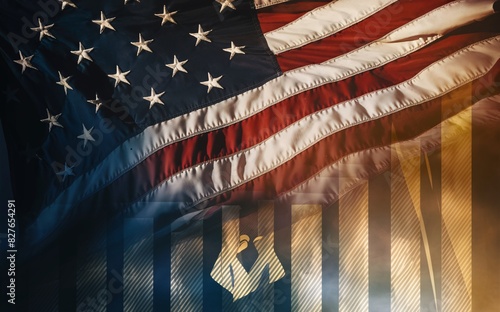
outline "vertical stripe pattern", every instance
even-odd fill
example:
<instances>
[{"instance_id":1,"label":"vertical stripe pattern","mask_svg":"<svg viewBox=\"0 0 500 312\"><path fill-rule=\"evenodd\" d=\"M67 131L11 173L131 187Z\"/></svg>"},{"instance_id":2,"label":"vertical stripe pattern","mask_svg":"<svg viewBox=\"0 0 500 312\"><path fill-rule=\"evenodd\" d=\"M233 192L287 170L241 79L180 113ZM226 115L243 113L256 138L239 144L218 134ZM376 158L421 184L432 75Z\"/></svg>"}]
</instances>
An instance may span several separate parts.
<instances>
[{"instance_id":1,"label":"vertical stripe pattern","mask_svg":"<svg viewBox=\"0 0 500 312\"><path fill-rule=\"evenodd\" d=\"M323 206L322 213L323 224L322 229L323 244L322 263L323 297L322 299L323 311L338 311L339 293L339 274L338 270L339 266L338 247L338 201L332 205L328 206Z\"/></svg>"},{"instance_id":2,"label":"vertical stripe pattern","mask_svg":"<svg viewBox=\"0 0 500 312\"><path fill-rule=\"evenodd\" d=\"M282 265L275 252L274 243L275 245L274 232L274 204L271 202L263 202L259 205L258 216L258 235L263 238L255 243L259 256L254 266L263 268L265 265L269 265L269 283L273 283L278 280L284 277L285 273Z\"/></svg>"},{"instance_id":3,"label":"vertical stripe pattern","mask_svg":"<svg viewBox=\"0 0 500 312\"><path fill-rule=\"evenodd\" d=\"M137 311L152 312L153 310L153 219L143 219L136 218L125 220L124 237L128 231L130 233L135 233L136 237L130 238L127 241L132 243L126 245L124 252L124 311L129 312Z\"/></svg>"},{"instance_id":4,"label":"vertical stripe pattern","mask_svg":"<svg viewBox=\"0 0 500 312\"><path fill-rule=\"evenodd\" d=\"M78 262L76 287L77 309L88 306L89 302L98 297L103 290L107 292L107 280L106 275L107 269L106 240L102 239L95 252L87 256L88 251L87 247L84 243L80 248L78 258ZM98 302L97 306L92 306L94 312L106 312L107 301L105 297L105 302ZM100 231L100 237L105 237L105 231ZM82 237L79 242L82 242L86 237Z\"/></svg>"},{"instance_id":5,"label":"vertical stripe pattern","mask_svg":"<svg viewBox=\"0 0 500 312\"><path fill-rule=\"evenodd\" d=\"M369 312L374 312L389 311L391 302L391 184L390 171L385 174L377 176L370 180L368 185L369 201L369 262ZM386 134L390 139L390 133Z\"/></svg>"},{"instance_id":6,"label":"vertical stripe pattern","mask_svg":"<svg viewBox=\"0 0 500 312\"><path fill-rule=\"evenodd\" d=\"M394 149L392 150L391 173L391 311L396 311L415 312L420 311L420 237L419 219L416 212L420 209L420 157L415 157L407 159ZM418 141L415 145L419 148Z\"/></svg>"},{"instance_id":7,"label":"vertical stripe pattern","mask_svg":"<svg viewBox=\"0 0 500 312\"><path fill-rule=\"evenodd\" d=\"M171 251L171 240L170 233L166 233L162 230L167 223L168 225L168 217L164 216L161 216L154 219L154 238L153 246L154 254L153 267L154 275L153 311L169 311L170 303L170 279L171 259L170 255Z\"/></svg>"},{"instance_id":8,"label":"vertical stripe pattern","mask_svg":"<svg viewBox=\"0 0 500 312\"><path fill-rule=\"evenodd\" d=\"M292 296L291 303L292 311L302 311L306 312L321 311L322 305L322 207L319 205L292 205L291 271L291 290Z\"/></svg>"},{"instance_id":9,"label":"vertical stripe pattern","mask_svg":"<svg viewBox=\"0 0 500 312\"><path fill-rule=\"evenodd\" d=\"M350 312L352 311L361 312L368 311L369 268L368 241L368 183L365 182L339 199L339 312Z\"/></svg>"},{"instance_id":10,"label":"vertical stripe pattern","mask_svg":"<svg viewBox=\"0 0 500 312\"><path fill-rule=\"evenodd\" d=\"M203 244L202 227L200 226L193 232L191 236L181 240L172 235L171 266L171 278L170 282L171 288L171 302L170 311L201 311L203 306Z\"/></svg>"},{"instance_id":11,"label":"vertical stripe pattern","mask_svg":"<svg viewBox=\"0 0 500 312\"><path fill-rule=\"evenodd\" d=\"M215 264L211 273L212 278L224 288L229 291L233 289L237 281L230 263L235 259L239 244L239 214L240 206L224 206L222 209L222 248L219 256ZM223 310L227 310L231 308L233 301L233 292L230 297L223 294L222 302ZM237 258L236 261L240 261Z\"/></svg>"},{"instance_id":12,"label":"vertical stripe pattern","mask_svg":"<svg viewBox=\"0 0 500 312\"><path fill-rule=\"evenodd\" d=\"M284 276L284 271L279 260L276 255L274 248L275 241L274 236L274 203L271 201L264 201L259 203L258 212L258 236L267 237L269 238L265 241L261 240L254 245L258 248L259 256L258 261L262 261L269 264L269 283L267 284L273 283ZM274 289L272 285L263 285L262 291L257 293L260 295L255 300L263 310L270 312L274 312ZM261 245L265 242L265 246Z\"/></svg>"},{"instance_id":13,"label":"vertical stripe pattern","mask_svg":"<svg viewBox=\"0 0 500 312\"><path fill-rule=\"evenodd\" d=\"M472 214L471 207L472 203L471 174L472 165L471 152L471 128L472 114L469 109L463 120L463 127L468 130L463 133L460 139L453 143L449 142L450 136L447 132L447 127L443 125L442 132L442 209L442 312L461 311L467 312L472 310ZM449 104L444 99L443 108Z\"/></svg>"}]
</instances>

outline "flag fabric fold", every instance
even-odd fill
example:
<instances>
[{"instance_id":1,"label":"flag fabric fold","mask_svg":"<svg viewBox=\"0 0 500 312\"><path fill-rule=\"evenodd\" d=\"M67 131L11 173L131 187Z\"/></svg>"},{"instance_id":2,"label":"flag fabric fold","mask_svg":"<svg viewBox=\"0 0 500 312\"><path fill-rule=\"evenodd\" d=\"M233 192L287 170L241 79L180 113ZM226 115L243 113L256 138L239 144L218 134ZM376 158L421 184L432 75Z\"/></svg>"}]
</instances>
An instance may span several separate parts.
<instances>
[{"instance_id":1,"label":"flag fabric fold","mask_svg":"<svg viewBox=\"0 0 500 312\"><path fill-rule=\"evenodd\" d=\"M102 248L102 237L82 248L75 242L75 249L91 250L107 261L101 267L109 283L114 267L130 286L137 272L144 274L153 285L130 288L105 305L109 311L134 310L138 301L150 311L174 308L210 311L206 292L211 284L220 294L220 308L232 309L243 303L227 299L226 289L244 289L245 296L260 298L261 272L252 273L252 291L240 282L247 276L242 265L235 274L231 250L206 256L205 238L184 238L196 233L205 237L224 229L222 222L240 222L240 229L263 222L251 214L274 215L274 244L282 238L289 247L265 247L274 267L283 266L286 272L268 282L291 298L285 308L323 310L329 305L324 297L315 297L312 288L303 294L292 286L307 283L297 275L309 253L301 251L296 236L310 224L324 229L307 235L330 235L316 215L328 213L316 207L331 207L353 188L362 193L364 182L391 168L395 149L409 151L406 157L439 151L448 142L441 128L454 129L463 116L474 115L483 125L497 124L500 83L500 33L496 1L490 0L380 0L367 3L360 1L249 1L245 0L161 1L67 1L41 0L37 2L1 1L3 17L0 22L4 96L2 123L8 144L14 195L20 203L20 226L24 261L28 264L74 235L92 223L104 234L107 246ZM60 299L63 294L80 290L57 286L58 309L79 307L81 295ZM164 267L160 263L177 254L192 259L193 265L204 266L193 272L176 257ZM251 209L248 204L274 201L272 210ZM201 278L204 284L189 297L181 294ZM244 244L259 250L259 240L271 244L266 237L250 241L250 235ZM210 277L214 264L233 275ZM159 274L167 270L170 278L169 287L161 286ZM59 258L78 266L78 261L63 251ZM238 206L244 207L230 219L224 212ZM280 211L292 221L279 227ZM293 276L290 287L282 283L285 277ZM173 285L175 275L187 285ZM352 211L365 219L368 211ZM451 234L445 238L454 245L456 238ZM142 238L138 243L129 241L137 234ZM321 254L321 244L309 248ZM309 214L300 212L302 206L311 208ZM141 261L138 252L151 253ZM224 280L224 288L215 283ZM437 308L436 293L432 300Z\"/></svg>"}]
</instances>

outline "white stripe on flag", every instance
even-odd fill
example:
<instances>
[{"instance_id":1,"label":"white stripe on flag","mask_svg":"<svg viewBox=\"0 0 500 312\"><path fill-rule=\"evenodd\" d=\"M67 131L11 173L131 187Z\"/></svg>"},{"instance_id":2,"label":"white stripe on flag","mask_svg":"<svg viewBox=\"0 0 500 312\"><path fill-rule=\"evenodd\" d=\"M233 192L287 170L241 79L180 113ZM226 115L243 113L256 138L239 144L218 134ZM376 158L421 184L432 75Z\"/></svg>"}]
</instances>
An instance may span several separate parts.
<instances>
[{"instance_id":1,"label":"white stripe on flag","mask_svg":"<svg viewBox=\"0 0 500 312\"><path fill-rule=\"evenodd\" d=\"M292 0L254 0L255 7L258 9L270 6L275 5L286 2L290 1Z\"/></svg>"},{"instance_id":2,"label":"white stripe on flag","mask_svg":"<svg viewBox=\"0 0 500 312\"><path fill-rule=\"evenodd\" d=\"M273 53L277 54L300 47L315 41L322 39L349 27L365 19L398 0L378 0L369 2L361 0L338 0L313 10L304 15L298 19L282 27L264 34L269 47Z\"/></svg>"},{"instance_id":3,"label":"white stripe on flag","mask_svg":"<svg viewBox=\"0 0 500 312\"><path fill-rule=\"evenodd\" d=\"M461 0L452 2L437 8L430 12L414 20L397 30L389 34L382 41L389 40L387 41L397 42L401 40L407 40L415 36L415 31L411 28L416 27L418 34L435 35L443 35L457 28L457 25L465 25L485 17L494 13L493 8L493 4L496 0Z\"/></svg>"}]
</instances>

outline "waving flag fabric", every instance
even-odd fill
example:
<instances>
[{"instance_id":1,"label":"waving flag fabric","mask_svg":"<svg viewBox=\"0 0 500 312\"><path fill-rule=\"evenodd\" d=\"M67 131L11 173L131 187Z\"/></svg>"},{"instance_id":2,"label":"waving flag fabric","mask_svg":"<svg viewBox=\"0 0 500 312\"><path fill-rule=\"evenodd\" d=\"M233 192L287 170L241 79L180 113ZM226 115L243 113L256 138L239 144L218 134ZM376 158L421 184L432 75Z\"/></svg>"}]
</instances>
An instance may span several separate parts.
<instances>
[{"instance_id":1,"label":"waving flag fabric","mask_svg":"<svg viewBox=\"0 0 500 312\"><path fill-rule=\"evenodd\" d=\"M485 127L497 124L500 63L500 43L497 2L491 0L423 1L412 0L267 1L226 0L188 1L42 1L2 1L1 42L5 97L1 115L9 152L14 195L19 207L20 254L24 268L18 302L27 311L180 311L385 311L472 311L474 286L472 271L472 184L473 124ZM371 194L385 171L390 177L377 205ZM388 235L374 241L375 228ZM434 194L432 201L423 196L426 190Z\"/></svg>"}]
</instances>

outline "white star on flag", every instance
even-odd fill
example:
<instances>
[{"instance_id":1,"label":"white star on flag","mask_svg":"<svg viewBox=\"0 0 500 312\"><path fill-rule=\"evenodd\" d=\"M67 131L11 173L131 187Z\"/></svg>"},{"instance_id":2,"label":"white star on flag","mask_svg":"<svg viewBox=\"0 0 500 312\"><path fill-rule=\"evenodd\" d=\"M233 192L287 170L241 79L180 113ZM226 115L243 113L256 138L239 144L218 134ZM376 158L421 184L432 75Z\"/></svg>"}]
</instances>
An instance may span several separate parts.
<instances>
[{"instance_id":1,"label":"white star on flag","mask_svg":"<svg viewBox=\"0 0 500 312\"><path fill-rule=\"evenodd\" d=\"M214 87L216 88L223 89L223 87L217 82L223 77L222 75L216 78L212 78L211 74L209 72L208 75L208 80L199 83L208 87L207 93L209 93Z\"/></svg>"},{"instance_id":2,"label":"white star on flag","mask_svg":"<svg viewBox=\"0 0 500 312\"><path fill-rule=\"evenodd\" d=\"M85 125L82 123L83 130L83 134L79 135L77 138L85 140L83 146L85 147L88 141L94 141L96 140L92 137L91 133L94 127L90 128L91 129L86 129Z\"/></svg>"},{"instance_id":3,"label":"white star on flag","mask_svg":"<svg viewBox=\"0 0 500 312\"><path fill-rule=\"evenodd\" d=\"M21 51L19 51L20 60L14 60L14 62L21 65L22 67L22 72L23 74L26 69L27 68L31 68L37 70L31 63L31 59L33 58L33 55L24 57Z\"/></svg>"},{"instance_id":4,"label":"white star on flag","mask_svg":"<svg viewBox=\"0 0 500 312\"><path fill-rule=\"evenodd\" d=\"M60 80L57 82L56 83L64 87L65 94L67 95L68 88L69 90L73 90L73 88L69 85L68 81L71 77L72 76L65 77L62 75L60 71L58 71L59 77Z\"/></svg>"},{"instance_id":5,"label":"white star on flag","mask_svg":"<svg viewBox=\"0 0 500 312\"><path fill-rule=\"evenodd\" d=\"M51 37L55 39L55 38L49 31L49 29L53 27L54 24L47 25L43 25L40 18L38 20L38 27L31 28L31 30L35 31L40 33L39 38L40 42L42 40L44 36L46 36Z\"/></svg>"},{"instance_id":6,"label":"white star on flag","mask_svg":"<svg viewBox=\"0 0 500 312\"><path fill-rule=\"evenodd\" d=\"M167 10L165 4L163 7L163 13L155 14L155 16L162 18L162 20L161 25L163 26L166 22L170 22L174 24L176 24L176 22L173 18L172 16L176 14L177 12L178 11L170 12Z\"/></svg>"},{"instance_id":7,"label":"white star on flag","mask_svg":"<svg viewBox=\"0 0 500 312\"><path fill-rule=\"evenodd\" d=\"M235 46L234 42L232 40L231 42L231 46L230 48L222 49L225 51L230 53L230 61L235 55L236 54L245 54L241 49L245 48L245 46Z\"/></svg>"},{"instance_id":8,"label":"white star on flag","mask_svg":"<svg viewBox=\"0 0 500 312\"><path fill-rule=\"evenodd\" d=\"M78 59L77 64L81 64L79 63L84 59L86 59L92 62L93 61L91 57L90 57L88 53L92 51L95 48L91 48L85 49L85 48L81 42L79 42L79 49L74 51L69 51L73 54L77 55L78 57Z\"/></svg>"},{"instance_id":9,"label":"white star on flag","mask_svg":"<svg viewBox=\"0 0 500 312\"><path fill-rule=\"evenodd\" d=\"M167 64L165 65L173 70L172 77L174 77L177 72L180 71L186 73L188 73L186 69L182 66L189 60L179 61L176 56L175 54L174 57L173 63L169 64Z\"/></svg>"},{"instance_id":10,"label":"white star on flag","mask_svg":"<svg viewBox=\"0 0 500 312\"><path fill-rule=\"evenodd\" d=\"M115 79L115 88L121 82L123 82L129 85L130 85L129 81L126 79L126 75L130 73L130 71L122 72L118 66L116 66L116 73L114 74L109 74L108 76L111 78Z\"/></svg>"},{"instance_id":11,"label":"white star on flag","mask_svg":"<svg viewBox=\"0 0 500 312\"><path fill-rule=\"evenodd\" d=\"M151 109L153 105L157 103L163 105L165 105L164 104L160 98L165 92L162 92L158 94L157 95L152 87L151 90L151 95L143 98L145 100L150 102L150 106L149 108Z\"/></svg>"},{"instance_id":12,"label":"white star on flag","mask_svg":"<svg viewBox=\"0 0 500 312\"><path fill-rule=\"evenodd\" d=\"M102 34L106 27L107 28L114 31L115 31L114 27L110 24L115 18L116 17L110 18L106 18L106 17L102 11L101 10L100 16L101 16L100 20L92 20L92 22L99 25L100 27L100 34Z\"/></svg>"},{"instance_id":13,"label":"white star on flag","mask_svg":"<svg viewBox=\"0 0 500 312\"><path fill-rule=\"evenodd\" d=\"M59 0L59 2L60 2L62 6L62 10L63 10L68 6L70 6L74 8L78 7L71 1L69 0Z\"/></svg>"},{"instance_id":14,"label":"white star on flag","mask_svg":"<svg viewBox=\"0 0 500 312\"><path fill-rule=\"evenodd\" d=\"M211 40L210 39L206 37L212 30L204 31L201 26L202 25L198 25L198 32L196 33L191 33L189 34L197 39L195 45L196 47L201 41L201 40L209 42L211 42Z\"/></svg>"},{"instance_id":15,"label":"white star on flag","mask_svg":"<svg viewBox=\"0 0 500 312\"><path fill-rule=\"evenodd\" d=\"M220 13L227 7L232 8L230 9L236 10L236 7L235 7L232 2L235 0L217 0L217 2L221 4Z\"/></svg>"},{"instance_id":16,"label":"white star on flag","mask_svg":"<svg viewBox=\"0 0 500 312\"><path fill-rule=\"evenodd\" d=\"M148 40L144 40L144 39L140 33L139 34L139 41L137 42L132 42L130 43L138 48L137 52L137 56L144 50L152 53L152 51L149 47L148 44L150 44L155 39Z\"/></svg>"},{"instance_id":17,"label":"white star on flag","mask_svg":"<svg viewBox=\"0 0 500 312\"><path fill-rule=\"evenodd\" d=\"M42 122L50 124L49 125L49 133L51 130L53 125L54 126L64 128L58 121L58 119L61 115L61 113L56 115L51 115L51 114L47 108L46 110L47 114L47 118L39 120Z\"/></svg>"},{"instance_id":18,"label":"white star on flag","mask_svg":"<svg viewBox=\"0 0 500 312\"><path fill-rule=\"evenodd\" d=\"M95 113L97 113L101 106L104 104L103 100L100 99L96 93L95 100L87 100L87 102L92 104L96 106L95 111Z\"/></svg>"}]
</instances>

